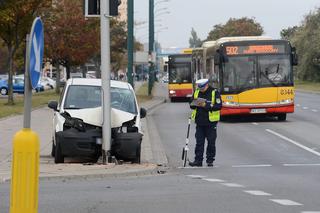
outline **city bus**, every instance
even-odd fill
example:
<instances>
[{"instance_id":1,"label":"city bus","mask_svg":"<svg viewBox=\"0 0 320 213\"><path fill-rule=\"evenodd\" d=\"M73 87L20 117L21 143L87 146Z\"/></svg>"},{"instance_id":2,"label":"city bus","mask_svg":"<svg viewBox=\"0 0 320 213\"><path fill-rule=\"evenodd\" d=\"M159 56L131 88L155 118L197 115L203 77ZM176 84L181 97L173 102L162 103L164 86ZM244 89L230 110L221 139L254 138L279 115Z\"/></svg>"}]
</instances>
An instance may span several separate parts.
<instances>
[{"instance_id":1,"label":"city bus","mask_svg":"<svg viewBox=\"0 0 320 213\"><path fill-rule=\"evenodd\" d=\"M192 96L193 90L193 86L191 70L191 54L192 53L188 52L186 53L170 55L168 57L168 78L169 76L168 89L169 97L171 100L173 102L179 99L188 99Z\"/></svg>"},{"instance_id":2,"label":"city bus","mask_svg":"<svg viewBox=\"0 0 320 213\"><path fill-rule=\"evenodd\" d=\"M293 66L297 65L297 56L294 46L293 48L288 40L274 40L270 38L261 36L249 36L247 37L225 37L215 41L206 42L202 51L203 67L203 76L208 79L211 84L220 91L223 103L221 112L221 116L238 115L261 114L276 116L280 122L286 120L287 113L294 113L294 89Z\"/></svg>"}]
</instances>

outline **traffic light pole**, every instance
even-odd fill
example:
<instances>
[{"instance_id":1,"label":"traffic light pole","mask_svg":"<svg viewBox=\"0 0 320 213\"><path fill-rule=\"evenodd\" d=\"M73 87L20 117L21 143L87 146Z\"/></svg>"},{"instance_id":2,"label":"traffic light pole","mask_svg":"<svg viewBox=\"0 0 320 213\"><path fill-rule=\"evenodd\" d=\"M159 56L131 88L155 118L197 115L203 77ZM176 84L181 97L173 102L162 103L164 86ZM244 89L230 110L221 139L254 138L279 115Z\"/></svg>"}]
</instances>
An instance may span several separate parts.
<instances>
[{"instance_id":1,"label":"traffic light pole","mask_svg":"<svg viewBox=\"0 0 320 213\"><path fill-rule=\"evenodd\" d=\"M134 35L134 0L128 0L127 5L127 11L128 21L127 25L128 35L127 45L128 51L128 60L127 75L128 83L130 83L134 88L133 77L133 59Z\"/></svg>"},{"instance_id":2,"label":"traffic light pole","mask_svg":"<svg viewBox=\"0 0 320 213\"><path fill-rule=\"evenodd\" d=\"M110 31L109 0L100 0L100 10L101 38L101 71L102 91L103 115L102 138L102 155L103 165L110 161L111 154L111 112L110 99L111 101L110 94Z\"/></svg>"},{"instance_id":3,"label":"traffic light pole","mask_svg":"<svg viewBox=\"0 0 320 213\"><path fill-rule=\"evenodd\" d=\"M148 95L152 95L151 94L153 83L153 75L154 69L153 59L154 45L154 0L149 0L149 76L148 91Z\"/></svg>"}]
</instances>

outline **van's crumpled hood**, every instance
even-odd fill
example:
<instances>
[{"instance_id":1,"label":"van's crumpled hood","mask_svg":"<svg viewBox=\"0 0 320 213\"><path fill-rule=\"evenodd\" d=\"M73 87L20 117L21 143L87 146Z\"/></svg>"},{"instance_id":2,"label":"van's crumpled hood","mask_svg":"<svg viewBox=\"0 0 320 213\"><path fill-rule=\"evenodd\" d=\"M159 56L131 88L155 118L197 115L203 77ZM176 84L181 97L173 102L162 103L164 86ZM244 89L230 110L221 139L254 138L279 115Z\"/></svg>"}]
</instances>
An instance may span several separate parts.
<instances>
[{"instance_id":1,"label":"van's crumpled hood","mask_svg":"<svg viewBox=\"0 0 320 213\"><path fill-rule=\"evenodd\" d=\"M82 119L84 123L85 123L96 126L102 127L103 120L102 115L102 107L99 107L95 108L91 108L72 110L64 110L69 113L71 117ZM134 114L123 111L113 108L111 108L111 128L120 127L121 127L123 123L128 121L133 120L136 115Z\"/></svg>"}]
</instances>

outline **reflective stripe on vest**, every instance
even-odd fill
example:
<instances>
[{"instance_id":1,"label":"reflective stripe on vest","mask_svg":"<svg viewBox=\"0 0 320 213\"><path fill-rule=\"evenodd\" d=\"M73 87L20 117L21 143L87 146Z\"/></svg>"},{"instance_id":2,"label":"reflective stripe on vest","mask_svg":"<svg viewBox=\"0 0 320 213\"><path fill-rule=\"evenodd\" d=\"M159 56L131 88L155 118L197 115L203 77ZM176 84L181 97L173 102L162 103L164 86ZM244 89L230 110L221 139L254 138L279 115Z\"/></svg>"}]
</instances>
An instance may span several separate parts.
<instances>
[{"instance_id":1,"label":"reflective stripe on vest","mask_svg":"<svg viewBox=\"0 0 320 213\"><path fill-rule=\"evenodd\" d=\"M209 121L212 122L219 121L220 119L220 111L209 111ZM197 112L197 108L193 110L191 115L191 119L194 121L196 117ZM211 101L214 106L215 102L215 92L213 89L212 93L212 97ZM200 91L201 90L197 89L196 90L194 93L194 99L197 99Z\"/></svg>"}]
</instances>

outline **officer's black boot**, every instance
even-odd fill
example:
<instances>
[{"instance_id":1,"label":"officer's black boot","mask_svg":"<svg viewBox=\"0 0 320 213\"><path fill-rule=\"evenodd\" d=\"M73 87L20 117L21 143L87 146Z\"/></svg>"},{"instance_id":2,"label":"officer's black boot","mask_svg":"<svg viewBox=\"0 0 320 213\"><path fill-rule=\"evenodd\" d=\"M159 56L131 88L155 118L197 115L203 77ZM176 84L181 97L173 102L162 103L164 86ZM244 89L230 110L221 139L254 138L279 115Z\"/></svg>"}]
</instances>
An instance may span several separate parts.
<instances>
[{"instance_id":1,"label":"officer's black boot","mask_svg":"<svg viewBox=\"0 0 320 213\"><path fill-rule=\"evenodd\" d=\"M189 162L189 165L192 167L202 167L202 162L198 161L192 161L194 162Z\"/></svg>"}]
</instances>

